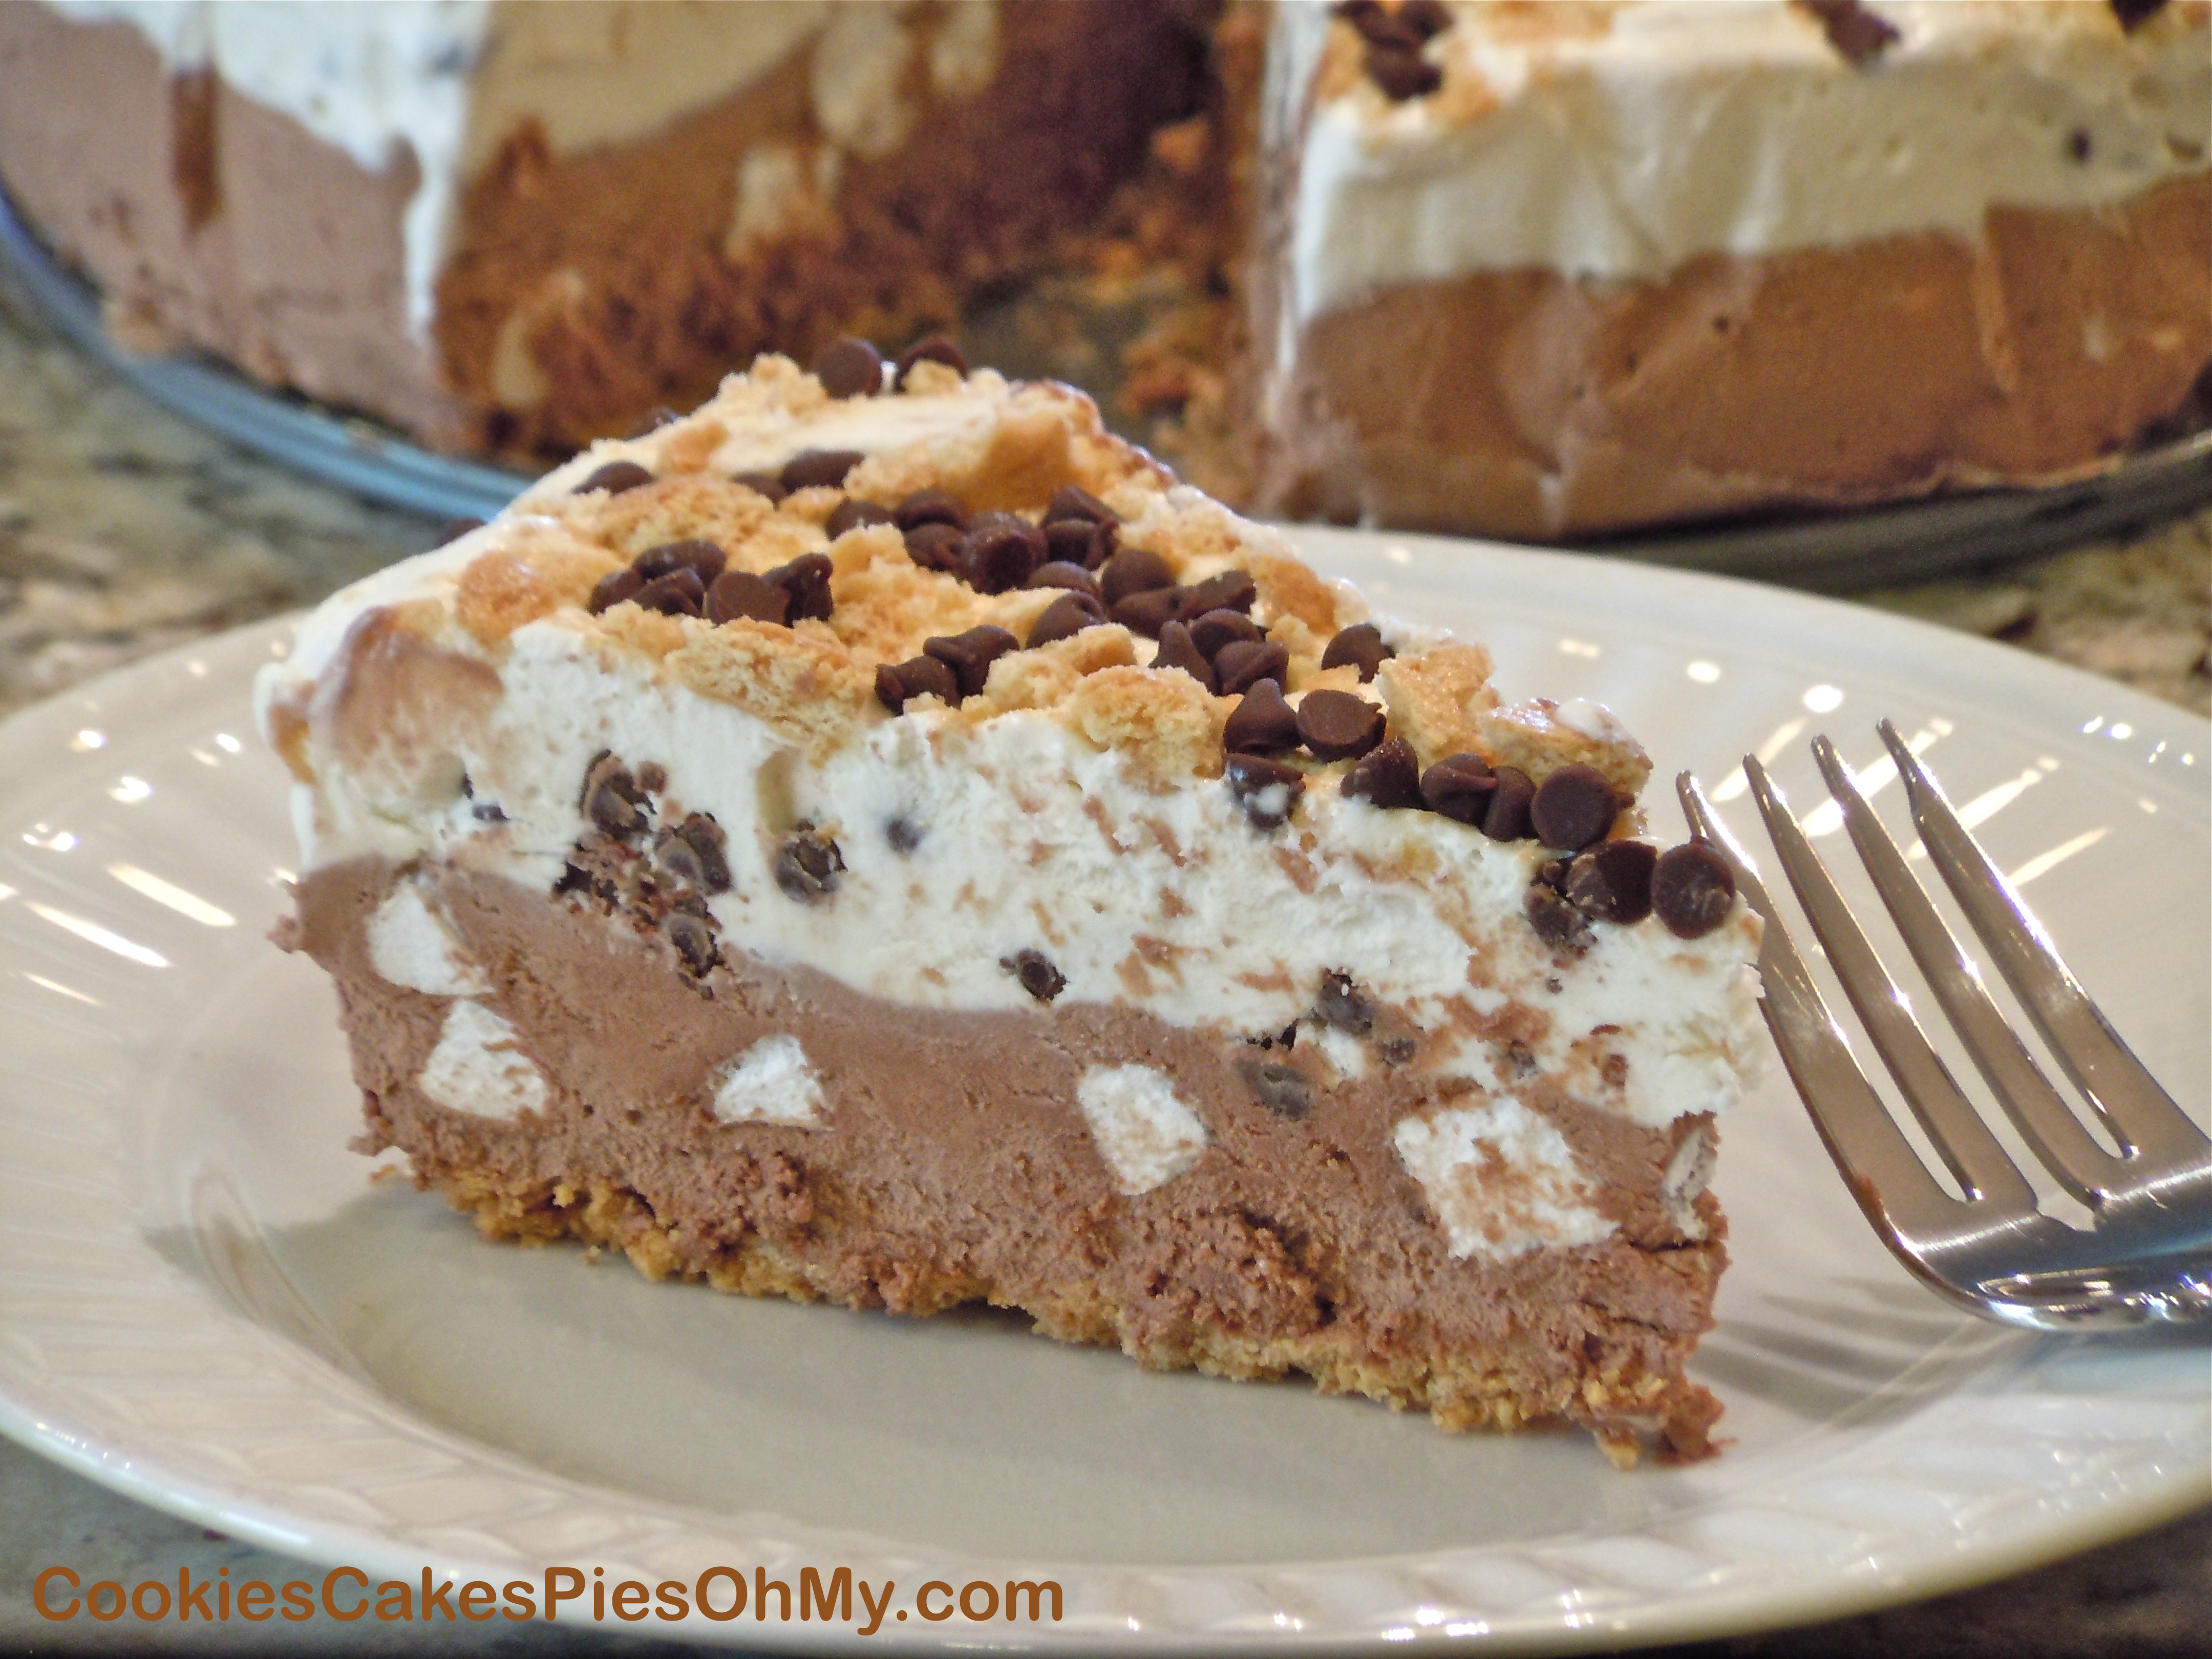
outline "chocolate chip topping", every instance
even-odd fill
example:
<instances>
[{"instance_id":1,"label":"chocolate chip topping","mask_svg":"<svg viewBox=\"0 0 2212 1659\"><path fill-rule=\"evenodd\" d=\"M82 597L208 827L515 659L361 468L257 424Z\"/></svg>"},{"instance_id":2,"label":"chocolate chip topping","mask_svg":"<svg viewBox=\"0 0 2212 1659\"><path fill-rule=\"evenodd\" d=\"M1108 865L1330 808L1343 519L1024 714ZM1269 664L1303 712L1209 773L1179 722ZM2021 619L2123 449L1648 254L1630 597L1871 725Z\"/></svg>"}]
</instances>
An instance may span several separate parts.
<instances>
[{"instance_id":1,"label":"chocolate chip topping","mask_svg":"<svg viewBox=\"0 0 2212 1659\"><path fill-rule=\"evenodd\" d=\"M684 567L692 569L704 586L710 586L726 567L726 555L719 545L710 541L693 539L657 544L637 556L631 567L648 582Z\"/></svg>"},{"instance_id":2,"label":"chocolate chip topping","mask_svg":"<svg viewBox=\"0 0 2212 1659\"><path fill-rule=\"evenodd\" d=\"M1176 587L1165 587L1130 593L1119 600L1109 602L1109 618L1138 634L1156 638L1167 623L1176 619L1182 604L1182 590Z\"/></svg>"},{"instance_id":3,"label":"chocolate chip topping","mask_svg":"<svg viewBox=\"0 0 2212 1659\"><path fill-rule=\"evenodd\" d=\"M653 482L654 474L634 461L616 460L601 465L587 476L571 493L580 495L602 489L611 496Z\"/></svg>"},{"instance_id":4,"label":"chocolate chip topping","mask_svg":"<svg viewBox=\"0 0 2212 1659\"><path fill-rule=\"evenodd\" d=\"M780 503L790 492L775 473L748 471L732 474L732 481L754 491L773 503Z\"/></svg>"},{"instance_id":5,"label":"chocolate chip topping","mask_svg":"<svg viewBox=\"0 0 2212 1659\"><path fill-rule=\"evenodd\" d=\"M1239 1062L1238 1071L1255 1098L1263 1105L1280 1117L1294 1121L1305 1118L1312 1106L1312 1087L1304 1073L1294 1066L1279 1062L1249 1060Z\"/></svg>"},{"instance_id":6,"label":"chocolate chip topping","mask_svg":"<svg viewBox=\"0 0 2212 1659\"><path fill-rule=\"evenodd\" d=\"M1395 652L1382 641L1378 627L1370 622L1353 624L1338 632L1328 643L1320 662L1324 670L1346 665L1357 665L1362 683L1371 681L1381 663L1395 656Z\"/></svg>"},{"instance_id":7,"label":"chocolate chip topping","mask_svg":"<svg viewBox=\"0 0 2212 1659\"><path fill-rule=\"evenodd\" d=\"M1193 645L1211 661L1224 646L1236 641L1257 641L1265 638L1262 630L1248 617L1233 610L1218 609L1186 619Z\"/></svg>"},{"instance_id":8,"label":"chocolate chip topping","mask_svg":"<svg viewBox=\"0 0 2212 1659\"><path fill-rule=\"evenodd\" d=\"M1112 556L1115 547L1115 526L1111 524L1099 525L1074 518L1045 523L1043 530L1050 558L1072 563L1095 571Z\"/></svg>"},{"instance_id":9,"label":"chocolate chip topping","mask_svg":"<svg viewBox=\"0 0 2212 1659\"><path fill-rule=\"evenodd\" d=\"M1585 949L1595 940L1587 919L1575 905L1551 886L1540 882L1530 886L1524 898L1525 916L1540 939L1552 945L1578 951Z\"/></svg>"},{"instance_id":10,"label":"chocolate chip topping","mask_svg":"<svg viewBox=\"0 0 2212 1659\"><path fill-rule=\"evenodd\" d=\"M1795 0L1796 3L1819 21L1832 48L1855 66L1864 65L1899 38L1898 30L1858 0Z\"/></svg>"},{"instance_id":11,"label":"chocolate chip topping","mask_svg":"<svg viewBox=\"0 0 2212 1659\"><path fill-rule=\"evenodd\" d=\"M825 534L833 541L853 530L867 526L893 523L893 513L878 503L849 497L831 513L824 526Z\"/></svg>"},{"instance_id":12,"label":"chocolate chip topping","mask_svg":"<svg viewBox=\"0 0 2212 1659\"><path fill-rule=\"evenodd\" d=\"M965 549L965 538L962 530L944 523L927 523L904 532L904 541L909 558L920 568L944 572L954 572L959 569Z\"/></svg>"},{"instance_id":13,"label":"chocolate chip topping","mask_svg":"<svg viewBox=\"0 0 2212 1659\"><path fill-rule=\"evenodd\" d=\"M784 589L791 596L787 617L793 624L805 619L827 620L832 614L834 603L830 585L834 566L826 554L814 553L802 556L787 564L765 572L764 580Z\"/></svg>"},{"instance_id":14,"label":"chocolate chip topping","mask_svg":"<svg viewBox=\"0 0 2212 1659\"><path fill-rule=\"evenodd\" d=\"M1072 636L1087 628L1103 624L1106 620L1102 605L1085 592L1070 591L1055 600L1042 611L1034 623L1026 644L1031 649Z\"/></svg>"},{"instance_id":15,"label":"chocolate chip topping","mask_svg":"<svg viewBox=\"0 0 2212 1659\"><path fill-rule=\"evenodd\" d=\"M1473 753L1460 753L1446 757L1430 768L1421 779L1420 787L1424 804L1431 811L1470 826L1481 822L1497 786L1497 778L1486 762Z\"/></svg>"},{"instance_id":16,"label":"chocolate chip topping","mask_svg":"<svg viewBox=\"0 0 2212 1659\"><path fill-rule=\"evenodd\" d=\"M919 362L927 361L945 364L964 378L969 372L968 361L955 343L947 336L940 332L927 335L910 344L898 359L894 384L900 390L904 390L910 370Z\"/></svg>"},{"instance_id":17,"label":"chocolate chip topping","mask_svg":"<svg viewBox=\"0 0 2212 1659\"><path fill-rule=\"evenodd\" d=\"M1034 525L1016 514L994 512L979 514L971 522L965 538L963 574L966 580L981 593L995 594L1020 587L1038 566L1046 562L1048 550L1043 533Z\"/></svg>"},{"instance_id":18,"label":"chocolate chip topping","mask_svg":"<svg viewBox=\"0 0 2212 1659\"><path fill-rule=\"evenodd\" d=\"M877 395L883 388L884 361L871 342L848 335L831 343L816 355L810 367L830 397L836 398Z\"/></svg>"},{"instance_id":19,"label":"chocolate chip topping","mask_svg":"<svg viewBox=\"0 0 2212 1659\"><path fill-rule=\"evenodd\" d=\"M1079 564L1056 561L1039 566L1023 585L1029 589L1058 588L1084 594L1100 603L1102 619L1103 616L1103 599L1096 577Z\"/></svg>"},{"instance_id":20,"label":"chocolate chip topping","mask_svg":"<svg viewBox=\"0 0 2212 1659\"><path fill-rule=\"evenodd\" d=\"M1198 681L1210 693L1217 691L1217 683L1211 662L1195 647L1189 629L1181 623L1171 621L1163 625L1160 631L1158 649L1151 665L1158 669L1179 669Z\"/></svg>"},{"instance_id":21,"label":"chocolate chip topping","mask_svg":"<svg viewBox=\"0 0 2212 1659\"><path fill-rule=\"evenodd\" d=\"M787 589L756 574L740 571L726 571L708 590L705 609L707 618L718 625L741 617L778 625L786 624L792 595Z\"/></svg>"},{"instance_id":22,"label":"chocolate chip topping","mask_svg":"<svg viewBox=\"0 0 2212 1659\"><path fill-rule=\"evenodd\" d=\"M1611 784L1601 773L1586 764L1574 763L1554 771L1535 789L1529 810L1530 823L1538 839L1547 846L1566 851L1577 851L1604 837L1620 811Z\"/></svg>"},{"instance_id":23,"label":"chocolate chip topping","mask_svg":"<svg viewBox=\"0 0 2212 1659\"><path fill-rule=\"evenodd\" d=\"M1300 739L1297 716L1284 698L1278 680L1265 678L1253 684L1228 717L1224 728L1224 749L1231 754L1242 752L1261 754L1279 752L1294 748Z\"/></svg>"},{"instance_id":24,"label":"chocolate chip topping","mask_svg":"<svg viewBox=\"0 0 2212 1659\"><path fill-rule=\"evenodd\" d=\"M1173 570L1161 556L1145 549L1124 548L1097 570L1102 597L1109 608L1128 597L1144 592L1173 589L1176 585Z\"/></svg>"},{"instance_id":25,"label":"chocolate chip topping","mask_svg":"<svg viewBox=\"0 0 2212 1659\"><path fill-rule=\"evenodd\" d=\"M699 883L709 895L729 890L732 882L724 851L726 837L719 824L706 813L690 812L673 832L678 840L690 850L699 865Z\"/></svg>"},{"instance_id":26,"label":"chocolate chip topping","mask_svg":"<svg viewBox=\"0 0 2212 1659\"><path fill-rule=\"evenodd\" d=\"M1244 571L1225 571L1187 587L1180 619L1188 622L1214 611L1249 612L1257 595L1252 577Z\"/></svg>"},{"instance_id":27,"label":"chocolate chip topping","mask_svg":"<svg viewBox=\"0 0 2212 1659\"><path fill-rule=\"evenodd\" d=\"M1411 744L1401 738L1392 738L1373 749L1346 776L1340 789L1346 798L1367 799L1375 807L1394 809L1416 808L1423 805L1419 790L1418 758Z\"/></svg>"},{"instance_id":28,"label":"chocolate chip topping","mask_svg":"<svg viewBox=\"0 0 2212 1659\"><path fill-rule=\"evenodd\" d=\"M1662 922L1675 935L1689 940L1701 937L1722 925L1734 902L1736 885L1729 863L1707 843L1695 841L1669 849L1657 857L1650 878L1650 901Z\"/></svg>"},{"instance_id":29,"label":"chocolate chip topping","mask_svg":"<svg viewBox=\"0 0 2212 1659\"><path fill-rule=\"evenodd\" d=\"M879 700L894 714L901 713L907 700L925 695L936 696L950 706L958 704L962 696L958 678L951 667L933 656L922 654L896 665L885 665L876 670L875 688Z\"/></svg>"},{"instance_id":30,"label":"chocolate chip topping","mask_svg":"<svg viewBox=\"0 0 2212 1659\"><path fill-rule=\"evenodd\" d=\"M1418 49L1395 44L1370 43L1365 51L1364 64L1368 76L1385 95L1395 101L1404 101L1431 94L1443 84L1442 69L1425 58Z\"/></svg>"},{"instance_id":31,"label":"chocolate chip topping","mask_svg":"<svg viewBox=\"0 0 2212 1659\"><path fill-rule=\"evenodd\" d=\"M898 502L892 513L893 520L902 531L911 531L929 524L945 525L964 532L971 519L965 504L950 492L938 489L924 489L912 492Z\"/></svg>"},{"instance_id":32,"label":"chocolate chip topping","mask_svg":"<svg viewBox=\"0 0 2212 1659\"><path fill-rule=\"evenodd\" d=\"M634 596L645 584L634 568L626 566L606 575L596 584L587 602L589 614L598 615Z\"/></svg>"},{"instance_id":33,"label":"chocolate chip topping","mask_svg":"<svg viewBox=\"0 0 2212 1659\"><path fill-rule=\"evenodd\" d=\"M601 753L587 769L580 804L586 817L603 832L619 840L626 840L641 832L647 825L641 808L645 799L629 770L608 753Z\"/></svg>"},{"instance_id":34,"label":"chocolate chip topping","mask_svg":"<svg viewBox=\"0 0 2212 1659\"><path fill-rule=\"evenodd\" d=\"M685 565L647 583L632 596L635 603L643 609L673 615L701 616L702 612L706 589L696 571Z\"/></svg>"},{"instance_id":35,"label":"chocolate chip topping","mask_svg":"<svg viewBox=\"0 0 2212 1659\"><path fill-rule=\"evenodd\" d=\"M957 676L962 697L980 694L987 683L991 665L1003 653L1018 648L1018 641L1007 629L986 623L954 636L931 637L924 641L924 653L948 665Z\"/></svg>"},{"instance_id":36,"label":"chocolate chip topping","mask_svg":"<svg viewBox=\"0 0 2212 1659\"><path fill-rule=\"evenodd\" d=\"M1652 879L1658 850L1647 843L1630 840L1607 842L1575 858L1566 873L1563 891L1577 907L1594 920L1630 926L1644 919L1652 909Z\"/></svg>"},{"instance_id":37,"label":"chocolate chip topping","mask_svg":"<svg viewBox=\"0 0 2212 1659\"><path fill-rule=\"evenodd\" d=\"M1297 732L1313 755L1326 762L1354 759L1370 751L1382 741L1385 726L1384 711L1361 697L1347 692L1323 689L1307 691L1297 709Z\"/></svg>"},{"instance_id":38,"label":"chocolate chip topping","mask_svg":"<svg viewBox=\"0 0 2212 1659\"><path fill-rule=\"evenodd\" d=\"M817 902L836 890L838 875L846 868L836 841L818 832L810 822L801 820L784 839L775 861L775 878L780 889L787 896L801 902Z\"/></svg>"},{"instance_id":39,"label":"chocolate chip topping","mask_svg":"<svg viewBox=\"0 0 2212 1659\"><path fill-rule=\"evenodd\" d=\"M1358 992L1350 975L1334 969L1323 971L1321 989L1315 1004L1315 1011L1329 1026L1356 1036L1366 1036L1372 1031L1376 1016L1372 1004Z\"/></svg>"},{"instance_id":40,"label":"chocolate chip topping","mask_svg":"<svg viewBox=\"0 0 2212 1659\"><path fill-rule=\"evenodd\" d=\"M1024 988L1034 999L1049 1004L1065 988L1066 980L1050 960L1041 952L1033 949L1024 949L1001 961L1001 966L1016 975Z\"/></svg>"},{"instance_id":41,"label":"chocolate chip topping","mask_svg":"<svg viewBox=\"0 0 2212 1659\"><path fill-rule=\"evenodd\" d=\"M845 478L866 457L858 451L809 449L802 451L787 460L778 474L778 481L787 491L795 491L807 488L842 486Z\"/></svg>"},{"instance_id":42,"label":"chocolate chip topping","mask_svg":"<svg viewBox=\"0 0 2212 1659\"><path fill-rule=\"evenodd\" d=\"M1235 799L1255 826L1266 831L1279 827L1291 817L1304 787L1304 776L1296 768L1259 754L1238 752L1229 755L1224 765L1224 777Z\"/></svg>"},{"instance_id":43,"label":"chocolate chip topping","mask_svg":"<svg viewBox=\"0 0 2212 1659\"><path fill-rule=\"evenodd\" d=\"M1519 768L1501 765L1495 771L1495 787L1480 825L1485 836L1492 841L1509 842L1527 838L1532 832L1528 811L1536 790L1532 780Z\"/></svg>"},{"instance_id":44,"label":"chocolate chip topping","mask_svg":"<svg viewBox=\"0 0 2212 1659\"><path fill-rule=\"evenodd\" d=\"M2131 32L2142 23L2165 9L2167 0L2111 0L2112 8L2124 31Z\"/></svg>"},{"instance_id":45,"label":"chocolate chip topping","mask_svg":"<svg viewBox=\"0 0 2212 1659\"><path fill-rule=\"evenodd\" d=\"M1272 678L1280 683L1286 678L1290 656L1285 646L1271 641L1234 641L1223 647L1212 659L1221 696L1241 694L1261 678Z\"/></svg>"},{"instance_id":46,"label":"chocolate chip topping","mask_svg":"<svg viewBox=\"0 0 2212 1659\"><path fill-rule=\"evenodd\" d=\"M907 817L897 815L885 823L885 840L894 851L902 855L909 854L918 848L923 838L921 830Z\"/></svg>"},{"instance_id":47,"label":"chocolate chip topping","mask_svg":"<svg viewBox=\"0 0 2212 1659\"><path fill-rule=\"evenodd\" d=\"M705 921L696 915L681 909L670 912L661 921L661 930L677 951L686 969L696 975L702 975L714 965L719 955L712 933Z\"/></svg>"}]
</instances>

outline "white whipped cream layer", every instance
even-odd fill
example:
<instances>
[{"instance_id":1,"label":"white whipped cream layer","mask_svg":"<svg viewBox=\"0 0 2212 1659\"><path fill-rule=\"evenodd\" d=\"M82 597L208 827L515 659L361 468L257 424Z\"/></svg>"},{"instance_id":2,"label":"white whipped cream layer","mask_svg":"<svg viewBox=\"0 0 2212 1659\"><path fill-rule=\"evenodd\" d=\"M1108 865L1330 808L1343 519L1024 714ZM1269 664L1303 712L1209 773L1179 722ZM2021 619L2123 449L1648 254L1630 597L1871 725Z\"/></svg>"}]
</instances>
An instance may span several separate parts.
<instances>
[{"instance_id":1,"label":"white whipped cream layer","mask_svg":"<svg viewBox=\"0 0 2212 1659\"><path fill-rule=\"evenodd\" d=\"M2077 210L2120 201L2170 178L2203 171L2212 137L2212 52L2203 20L2177 6L2124 36L2107 5L2088 0L1865 0L1900 36L1873 62L1855 68L1830 45L1818 21L1789 0L1629 0L1616 9L1498 8L1450 0L1456 22L1426 48L1447 77L1439 94L1394 104L1365 79L1317 104L1312 89L1331 19L1322 0L1292 0L1276 11L1263 118L1267 155L1291 171L1286 333L1316 315L1392 285L1522 267L1596 279L1656 279L1700 253L1758 255L1929 230L1975 238L1991 204Z\"/></svg>"}]
</instances>

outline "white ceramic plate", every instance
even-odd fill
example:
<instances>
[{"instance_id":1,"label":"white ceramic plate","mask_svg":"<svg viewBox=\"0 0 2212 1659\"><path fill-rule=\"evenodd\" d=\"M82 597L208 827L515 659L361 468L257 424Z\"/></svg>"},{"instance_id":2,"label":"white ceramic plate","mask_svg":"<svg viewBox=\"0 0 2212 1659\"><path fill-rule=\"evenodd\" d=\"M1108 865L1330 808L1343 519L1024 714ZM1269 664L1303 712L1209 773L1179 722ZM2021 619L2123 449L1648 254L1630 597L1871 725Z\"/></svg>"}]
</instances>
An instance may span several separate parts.
<instances>
[{"instance_id":1,"label":"white ceramic plate","mask_svg":"<svg viewBox=\"0 0 2212 1659\"><path fill-rule=\"evenodd\" d=\"M1727 1401L1728 1452L1699 1466L1615 1473L1581 1435L1447 1437L1419 1419L1279 1387L1146 1374L1114 1354L1058 1346L987 1316L906 1322L651 1285L622 1264L478 1243L466 1224L346 1152L356 1111L326 982L263 941L293 855L281 769L252 737L246 685L287 630L264 625L146 664L0 726L0 1428L127 1493L281 1551L413 1577L425 1566L497 1582L556 1563L654 1581L722 1564L894 1579L900 1607L924 1579L1057 1578L1067 1594L1059 1625L884 1622L880 1638L915 1644L1364 1645L1481 1635L1511 1649L1561 1650L1723 1633L1837 1614L1977 1581L2148 1525L2212 1497L2212 1352L2201 1338L2041 1339L1962 1318L1918 1289L1869 1235L1778 1074L1726 1127L1719 1182L1737 1256L1695 1369ZM2209 1097L2208 728L2177 710L2006 648L1827 602L1710 578L1463 544L1310 532L1317 562L1364 583L1380 607L1433 617L1493 643L1507 693L1595 696L1618 708L1655 753L1654 822L1677 828L1664 780L1682 765L1721 785L1744 750L1764 749L1804 806L1815 793L1799 736L1826 726L1864 764L1884 713L1929 743L1929 756L2139 1052L2197 1110ZM845 1629L744 1620L683 1627L700 1638L822 1647Z\"/></svg>"}]
</instances>

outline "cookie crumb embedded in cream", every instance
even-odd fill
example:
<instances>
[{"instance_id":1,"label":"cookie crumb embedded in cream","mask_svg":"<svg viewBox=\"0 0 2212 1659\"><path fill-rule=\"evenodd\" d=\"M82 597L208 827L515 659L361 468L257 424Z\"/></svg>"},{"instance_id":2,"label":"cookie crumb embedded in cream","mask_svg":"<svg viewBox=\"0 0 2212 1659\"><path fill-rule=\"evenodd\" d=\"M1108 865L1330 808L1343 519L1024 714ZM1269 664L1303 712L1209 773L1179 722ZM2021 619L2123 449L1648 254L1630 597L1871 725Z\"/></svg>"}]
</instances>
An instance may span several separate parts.
<instances>
[{"instance_id":1,"label":"cookie crumb embedded in cream","mask_svg":"<svg viewBox=\"0 0 2212 1659\"><path fill-rule=\"evenodd\" d=\"M1115 1174L1118 1188L1127 1196L1137 1196L1162 1186L1192 1168L1210 1142L1204 1124L1176 1095L1166 1073L1139 1065L1089 1067L1078 1084L1078 1101L1100 1152Z\"/></svg>"}]
</instances>

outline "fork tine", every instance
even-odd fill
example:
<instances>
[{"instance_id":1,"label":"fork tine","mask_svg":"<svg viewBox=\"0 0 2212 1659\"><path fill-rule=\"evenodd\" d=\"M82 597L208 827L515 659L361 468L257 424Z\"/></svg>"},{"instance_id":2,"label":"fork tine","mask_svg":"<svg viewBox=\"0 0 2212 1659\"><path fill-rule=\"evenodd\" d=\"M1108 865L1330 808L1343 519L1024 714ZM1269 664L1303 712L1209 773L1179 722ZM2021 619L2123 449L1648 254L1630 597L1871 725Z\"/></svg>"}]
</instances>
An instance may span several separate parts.
<instances>
[{"instance_id":1,"label":"fork tine","mask_svg":"<svg viewBox=\"0 0 2212 1659\"><path fill-rule=\"evenodd\" d=\"M2034 1208L2033 1191L1960 1089L1929 1043L1777 789L1755 757L1745 760L1746 774L1782 865L1853 1006L1912 1112L1954 1176L1971 1196L2021 1210Z\"/></svg>"},{"instance_id":2,"label":"fork tine","mask_svg":"<svg viewBox=\"0 0 2212 1659\"><path fill-rule=\"evenodd\" d=\"M1884 720L1878 729L1898 765L1923 844L1997 967L2063 1066L2124 1147L2162 1164L2202 1159L2212 1152L2212 1140L2187 1117L2121 1040L2061 960L2041 926L1955 817L1939 787L1908 750L1891 723Z\"/></svg>"},{"instance_id":3,"label":"fork tine","mask_svg":"<svg viewBox=\"0 0 2212 1659\"><path fill-rule=\"evenodd\" d=\"M1954 1224L1966 1208L1936 1182L1865 1078L1784 927L1752 863L1723 824L1694 777L1684 771L1676 784L1686 818L1732 865L1741 894L1765 923L1760 955L1761 1008L1790 1074L1832 1159L1878 1235L1918 1273L1929 1271L1903 1243L1901 1232L1934 1219Z\"/></svg>"},{"instance_id":4,"label":"fork tine","mask_svg":"<svg viewBox=\"0 0 2212 1659\"><path fill-rule=\"evenodd\" d=\"M2093 1205L2128 1178L2128 1170L2091 1138L2037 1065L1984 988L1977 968L1963 953L1858 788L1850 770L1825 734L1813 740L1814 755L1868 873L1936 998L2000 1103L2042 1164L2075 1196Z\"/></svg>"}]
</instances>

